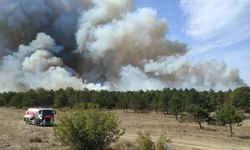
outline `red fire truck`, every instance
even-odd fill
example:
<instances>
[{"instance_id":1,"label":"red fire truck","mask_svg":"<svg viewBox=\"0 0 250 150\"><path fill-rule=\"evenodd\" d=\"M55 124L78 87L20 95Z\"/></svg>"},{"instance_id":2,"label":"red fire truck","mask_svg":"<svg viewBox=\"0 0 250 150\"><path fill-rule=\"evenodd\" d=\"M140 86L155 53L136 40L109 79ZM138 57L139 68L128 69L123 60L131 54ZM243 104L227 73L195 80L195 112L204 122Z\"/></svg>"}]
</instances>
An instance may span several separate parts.
<instances>
[{"instance_id":1,"label":"red fire truck","mask_svg":"<svg viewBox=\"0 0 250 150\"><path fill-rule=\"evenodd\" d=\"M40 125L45 126L50 126L54 125L54 116L56 113L56 111L52 108L29 108L25 113L24 117L24 121L28 124Z\"/></svg>"}]
</instances>

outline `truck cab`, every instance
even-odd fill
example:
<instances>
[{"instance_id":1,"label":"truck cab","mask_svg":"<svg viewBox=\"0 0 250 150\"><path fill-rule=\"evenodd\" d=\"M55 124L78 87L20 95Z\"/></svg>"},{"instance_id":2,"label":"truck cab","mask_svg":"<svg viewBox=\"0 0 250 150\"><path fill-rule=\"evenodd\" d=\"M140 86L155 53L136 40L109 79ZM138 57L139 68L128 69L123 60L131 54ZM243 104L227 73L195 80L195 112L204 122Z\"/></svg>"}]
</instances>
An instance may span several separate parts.
<instances>
[{"instance_id":1,"label":"truck cab","mask_svg":"<svg viewBox=\"0 0 250 150\"><path fill-rule=\"evenodd\" d=\"M24 117L24 121L29 124L32 124L46 126L50 126L54 125L54 117L56 113L56 111L52 108L29 108L25 113Z\"/></svg>"}]
</instances>

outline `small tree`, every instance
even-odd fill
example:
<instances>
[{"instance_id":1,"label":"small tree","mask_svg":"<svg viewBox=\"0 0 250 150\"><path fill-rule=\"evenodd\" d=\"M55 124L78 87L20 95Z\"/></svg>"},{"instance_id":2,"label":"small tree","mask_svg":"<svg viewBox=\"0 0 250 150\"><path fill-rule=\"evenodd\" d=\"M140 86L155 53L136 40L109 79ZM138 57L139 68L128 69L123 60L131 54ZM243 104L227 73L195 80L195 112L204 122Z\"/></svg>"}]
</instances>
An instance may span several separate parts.
<instances>
[{"instance_id":1,"label":"small tree","mask_svg":"<svg viewBox=\"0 0 250 150\"><path fill-rule=\"evenodd\" d=\"M232 135L233 137L232 124L237 123L238 123L242 122L245 116L241 113L237 113L234 107L230 104L226 104L223 106L216 112L215 117L216 120L223 123L224 124L229 124L230 130L231 137Z\"/></svg>"},{"instance_id":2,"label":"small tree","mask_svg":"<svg viewBox=\"0 0 250 150\"><path fill-rule=\"evenodd\" d=\"M168 114L168 100L163 94L159 94L159 97L157 98L159 98L157 102L157 107L158 111L159 111L165 114L165 115Z\"/></svg>"},{"instance_id":3,"label":"small tree","mask_svg":"<svg viewBox=\"0 0 250 150\"><path fill-rule=\"evenodd\" d=\"M75 150L102 150L108 146L112 142L116 140L124 133L119 127L119 122L116 116L110 112L106 112L100 111L96 109L91 109L89 110L81 111L77 110L72 112L67 112L61 115L58 119L60 123L54 127L54 133L64 144L69 145Z\"/></svg>"},{"instance_id":4,"label":"small tree","mask_svg":"<svg viewBox=\"0 0 250 150\"><path fill-rule=\"evenodd\" d=\"M155 145L150 136L149 132L141 133L140 131L138 134L138 137L136 141L137 141L138 145L136 149L137 150L155 150Z\"/></svg>"},{"instance_id":5,"label":"small tree","mask_svg":"<svg viewBox=\"0 0 250 150\"><path fill-rule=\"evenodd\" d=\"M22 102L23 94L21 93L16 93L15 95L11 97L9 104L11 106L15 106L17 108L21 108L22 106Z\"/></svg>"},{"instance_id":6,"label":"small tree","mask_svg":"<svg viewBox=\"0 0 250 150\"><path fill-rule=\"evenodd\" d=\"M179 94L173 94L168 104L169 109L170 113L174 115L177 121L178 119L178 115L179 115L183 112L185 104L184 105L184 100L182 98Z\"/></svg>"},{"instance_id":7,"label":"small tree","mask_svg":"<svg viewBox=\"0 0 250 150\"><path fill-rule=\"evenodd\" d=\"M63 107L67 106L68 102L68 98L65 91L61 89L59 89L59 90L55 92L54 102L54 106L57 107Z\"/></svg>"},{"instance_id":8,"label":"small tree","mask_svg":"<svg viewBox=\"0 0 250 150\"><path fill-rule=\"evenodd\" d=\"M209 117L208 111L200 106L195 104L190 104L187 108L187 110L189 113L193 118L195 122L198 122L200 129L202 129L201 122L206 121Z\"/></svg>"},{"instance_id":9,"label":"small tree","mask_svg":"<svg viewBox=\"0 0 250 150\"><path fill-rule=\"evenodd\" d=\"M238 108L245 110L245 112L250 113L250 87L242 87L237 89L236 89L231 93L231 97L233 101L234 107L235 105L237 109Z\"/></svg>"},{"instance_id":10,"label":"small tree","mask_svg":"<svg viewBox=\"0 0 250 150\"><path fill-rule=\"evenodd\" d=\"M0 107L6 105L6 102L4 98L2 93L0 93Z\"/></svg>"}]
</instances>

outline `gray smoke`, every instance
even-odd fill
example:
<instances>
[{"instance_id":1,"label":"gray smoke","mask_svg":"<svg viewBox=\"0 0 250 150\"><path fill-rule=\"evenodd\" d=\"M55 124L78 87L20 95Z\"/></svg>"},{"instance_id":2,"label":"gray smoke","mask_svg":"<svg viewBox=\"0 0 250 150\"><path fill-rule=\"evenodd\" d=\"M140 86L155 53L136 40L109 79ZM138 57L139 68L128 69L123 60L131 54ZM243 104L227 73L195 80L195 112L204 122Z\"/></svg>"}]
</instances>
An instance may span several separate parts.
<instances>
[{"instance_id":1,"label":"gray smoke","mask_svg":"<svg viewBox=\"0 0 250 150\"><path fill-rule=\"evenodd\" d=\"M44 32L53 36L53 37L58 43L71 48L75 45L75 40L74 36L77 29L77 25L78 19L82 11L92 6L90 0L58 0L56 1L48 0L2 0L0 2L0 48L6 52L15 49L19 45L23 43L28 43L35 38L36 34L40 32Z\"/></svg>"},{"instance_id":2,"label":"gray smoke","mask_svg":"<svg viewBox=\"0 0 250 150\"><path fill-rule=\"evenodd\" d=\"M102 81L109 80L117 80L120 69L123 66L130 65L134 65L141 68L143 64L142 60L147 59L152 59L157 58L163 56L180 55L184 55L186 52L186 45L181 43L177 42L170 41L165 39L165 35L167 28L166 21L163 19L158 19L155 11L151 9L147 8L143 8L133 12L125 12L121 15L119 19L116 18L109 22L92 25L91 28L86 29L84 25L85 23L81 24L79 29L77 33L78 52L84 55L85 59L92 62L96 67L91 68L90 73L93 73L88 76L96 76L93 80L94 81L103 78ZM80 18L83 20L88 21L88 19ZM95 75L99 73L99 76Z\"/></svg>"},{"instance_id":3,"label":"gray smoke","mask_svg":"<svg viewBox=\"0 0 250 150\"><path fill-rule=\"evenodd\" d=\"M59 0L55 1L47 0L9 0L0 2L0 91L23 91L36 88L55 89L70 87L77 89L89 88L87 89L128 90L153 89L161 89L165 87L178 88L194 88L201 90L212 88L218 90L223 89L234 88L245 85L240 77L237 69L229 69L224 62L214 61L208 61L193 65L185 59L185 55L187 52L186 44L175 41L171 41L165 38L168 29L166 20L158 18L156 11L150 8L142 8L135 10L133 0L121 0L117 1L113 0Z\"/></svg>"},{"instance_id":4,"label":"gray smoke","mask_svg":"<svg viewBox=\"0 0 250 150\"><path fill-rule=\"evenodd\" d=\"M102 86L99 84L89 84L83 83L82 79L75 76L74 70L63 65L63 61L58 56L57 58L54 54L60 53L63 47L57 46L52 38L44 33L38 33L37 38L27 45L20 45L17 51L9 55L3 57L2 62L0 69L0 91L11 91L9 90L21 91L31 89L43 88L46 89L54 89L72 87L76 89L82 89L86 88L91 89L106 89L109 87Z\"/></svg>"},{"instance_id":5,"label":"gray smoke","mask_svg":"<svg viewBox=\"0 0 250 150\"><path fill-rule=\"evenodd\" d=\"M192 87L201 90L206 90L210 88L217 90L232 88L235 88L244 85L243 81L239 76L238 69L228 69L225 63L215 60L206 61L198 64L193 65L186 60L184 56L171 56L169 57L163 57L156 60L151 60L147 61L144 65L144 71L151 74L151 75L159 78L163 81L170 87L175 88L177 84L179 88L188 88Z\"/></svg>"}]
</instances>

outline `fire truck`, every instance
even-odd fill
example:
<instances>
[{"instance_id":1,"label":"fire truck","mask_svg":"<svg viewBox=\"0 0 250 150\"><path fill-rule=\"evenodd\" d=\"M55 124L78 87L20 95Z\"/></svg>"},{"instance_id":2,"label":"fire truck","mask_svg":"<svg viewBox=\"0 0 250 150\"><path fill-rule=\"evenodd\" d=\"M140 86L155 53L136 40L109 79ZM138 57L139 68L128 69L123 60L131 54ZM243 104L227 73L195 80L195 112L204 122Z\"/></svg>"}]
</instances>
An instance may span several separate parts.
<instances>
[{"instance_id":1,"label":"fire truck","mask_svg":"<svg viewBox=\"0 0 250 150\"><path fill-rule=\"evenodd\" d=\"M31 124L45 126L50 126L54 125L54 117L56 113L56 111L52 108L28 108L28 109L25 113L24 117L24 121L28 124Z\"/></svg>"}]
</instances>

